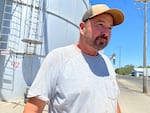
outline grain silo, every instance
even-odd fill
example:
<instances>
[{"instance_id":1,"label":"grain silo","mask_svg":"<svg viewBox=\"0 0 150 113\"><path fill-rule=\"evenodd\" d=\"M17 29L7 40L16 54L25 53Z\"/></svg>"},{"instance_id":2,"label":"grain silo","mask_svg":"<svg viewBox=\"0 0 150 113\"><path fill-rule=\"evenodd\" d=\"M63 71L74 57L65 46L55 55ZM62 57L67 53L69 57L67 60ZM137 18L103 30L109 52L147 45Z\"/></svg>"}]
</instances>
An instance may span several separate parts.
<instances>
[{"instance_id":1,"label":"grain silo","mask_svg":"<svg viewBox=\"0 0 150 113\"><path fill-rule=\"evenodd\" d=\"M0 7L0 100L10 100L23 97L25 89L32 84L32 82L39 68L41 63L48 52L57 47L58 47L70 44L78 40L79 36L79 30L78 26L81 19L83 13L89 6L89 0L31 0L1 0Z\"/></svg>"}]
</instances>

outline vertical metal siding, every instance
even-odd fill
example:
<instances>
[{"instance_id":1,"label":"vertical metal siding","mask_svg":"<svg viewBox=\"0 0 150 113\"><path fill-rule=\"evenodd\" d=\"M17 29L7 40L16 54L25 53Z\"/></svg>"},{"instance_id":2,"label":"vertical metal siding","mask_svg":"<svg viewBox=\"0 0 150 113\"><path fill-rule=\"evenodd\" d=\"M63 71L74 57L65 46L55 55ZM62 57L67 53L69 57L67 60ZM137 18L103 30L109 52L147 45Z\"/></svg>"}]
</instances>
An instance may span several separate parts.
<instances>
[{"instance_id":1,"label":"vertical metal siding","mask_svg":"<svg viewBox=\"0 0 150 113\"><path fill-rule=\"evenodd\" d=\"M0 32L1 30L2 18L3 12L4 0L1 0L0 7Z\"/></svg>"}]
</instances>

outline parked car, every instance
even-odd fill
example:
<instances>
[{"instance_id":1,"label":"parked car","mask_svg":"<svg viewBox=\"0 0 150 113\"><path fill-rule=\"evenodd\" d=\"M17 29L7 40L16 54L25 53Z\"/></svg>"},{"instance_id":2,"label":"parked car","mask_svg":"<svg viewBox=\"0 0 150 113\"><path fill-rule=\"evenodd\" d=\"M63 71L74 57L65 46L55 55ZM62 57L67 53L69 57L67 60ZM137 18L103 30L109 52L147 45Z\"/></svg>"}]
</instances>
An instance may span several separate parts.
<instances>
[{"instance_id":1,"label":"parked car","mask_svg":"<svg viewBox=\"0 0 150 113\"><path fill-rule=\"evenodd\" d=\"M133 76L140 77L138 76L143 76L144 74L144 71L146 71L145 74L147 75L144 75L149 77L150 77L150 68L146 68L146 70L143 69L145 68L134 68L131 73L130 75Z\"/></svg>"},{"instance_id":2,"label":"parked car","mask_svg":"<svg viewBox=\"0 0 150 113\"><path fill-rule=\"evenodd\" d=\"M140 77L138 76L143 76L143 72L141 71L132 71L130 75L133 76Z\"/></svg>"}]
</instances>

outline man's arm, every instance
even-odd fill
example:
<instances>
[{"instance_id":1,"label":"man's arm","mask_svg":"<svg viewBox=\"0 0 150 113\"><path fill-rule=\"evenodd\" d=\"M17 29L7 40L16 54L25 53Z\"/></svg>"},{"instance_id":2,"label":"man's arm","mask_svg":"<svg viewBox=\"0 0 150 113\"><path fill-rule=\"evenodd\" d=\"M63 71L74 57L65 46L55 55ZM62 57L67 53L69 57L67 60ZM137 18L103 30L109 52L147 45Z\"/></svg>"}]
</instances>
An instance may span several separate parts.
<instances>
[{"instance_id":1,"label":"man's arm","mask_svg":"<svg viewBox=\"0 0 150 113\"><path fill-rule=\"evenodd\" d=\"M118 101L117 104L117 113L121 113L121 111Z\"/></svg>"},{"instance_id":2,"label":"man's arm","mask_svg":"<svg viewBox=\"0 0 150 113\"><path fill-rule=\"evenodd\" d=\"M28 101L25 106L24 109L23 113L42 113L43 110L46 104L46 102L39 99L35 97L31 98L29 98Z\"/></svg>"}]
</instances>

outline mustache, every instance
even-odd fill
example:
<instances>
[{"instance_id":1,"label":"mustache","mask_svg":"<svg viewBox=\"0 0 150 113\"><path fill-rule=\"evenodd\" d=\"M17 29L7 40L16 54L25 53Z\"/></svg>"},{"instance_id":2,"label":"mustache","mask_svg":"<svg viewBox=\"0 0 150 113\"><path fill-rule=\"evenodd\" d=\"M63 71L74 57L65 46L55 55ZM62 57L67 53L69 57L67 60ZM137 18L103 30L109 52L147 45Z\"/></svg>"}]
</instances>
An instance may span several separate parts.
<instances>
[{"instance_id":1,"label":"mustache","mask_svg":"<svg viewBox=\"0 0 150 113\"><path fill-rule=\"evenodd\" d=\"M109 38L107 36L103 34L104 35L100 35L99 37L107 40Z\"/></svg>"}]
</instances>

